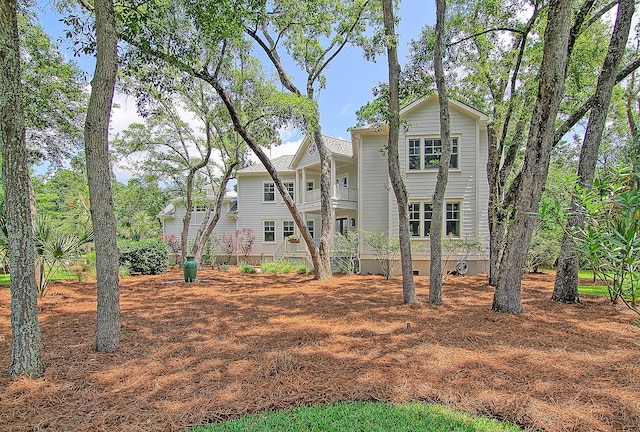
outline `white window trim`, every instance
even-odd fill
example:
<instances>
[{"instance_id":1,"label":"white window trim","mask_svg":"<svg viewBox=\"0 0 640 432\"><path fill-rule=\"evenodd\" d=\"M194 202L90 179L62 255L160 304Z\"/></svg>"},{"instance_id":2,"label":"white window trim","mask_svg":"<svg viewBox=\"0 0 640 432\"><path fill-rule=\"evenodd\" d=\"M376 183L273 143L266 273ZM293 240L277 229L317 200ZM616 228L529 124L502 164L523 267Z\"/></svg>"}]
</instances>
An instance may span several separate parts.
<instances>
[{"instance_id":1,"label":"white window trim","mask_svg":"<svg viewBox=\"0 0 640 432\"><path fill-rule=\"evenodd\" d=\"M405 173L418 173L433 172L437 173L438 167L436 166L427 168L425 165L425 159L426 155L425 148L425 140L441 139L440 135L418 135L414 136L406 136L405 157L406 158L405 165ZM410 169L409 140L420 140L420 145L419 149L420 151L419 158L420 168L416 169ZM461 134L451 134L450 139L452 140L456 139L458 148L457 157L458 155L457 167L454 168L450 167L448 172L454 172L461 171Z\"/></svg>"},{"instance_id":2,"label":"white window trim","mask_svg":"<svg viewBox=\"0 0 640 432\"><path fill-rule=\"evenodd\" d=\"M290 235L295 235L296 233L296 229L295 222L290 220L283 220L282 223L283 236L283 240L287 238ZM286 223L291 223L292 225L292 230L290 234L286 234L285 231L285 224L288 224Z\"/></svg>"},{"instance_id":3,"label":"white window trim","mask_svg":"<svg viewBox=\"0 0 640 432\"><path fill-rule=\"evenodd\" d=\"M276 203L277 199L277 192L276 194L277 189L274 182L272 181L263 181L263 187L261 192L262 194L262 202L266 204ZM265 200L265 186L269 184L273 185L273 191L274 199L272 200Z\"/></svg>"},{"instance_id":4,"label":"white window trim","mask_svg":"<svg viewBox=\"0 0 640 432\"><path fill-rule=\"evenodd\" d=\"M289 191L287 185L290 184L292 185L292 189L290 192L291 199L295 201L296 189L296 185L295 181L291 180L292 181L283 181L283 184L289 193Z\"/></svg>"},{"instance_id":5,"label":"white window trim","mask_svg":"<svg viewBox=\"0 0 640 432\"><path fill-rule=\"evenodd\" d=\"M447 208L447 204L459 204L459 236L448 237L452 239L460 239L464 238L463 226L464 216L464 212L463 199L457 198L444 199L442 215L443 229L443 234L446 238L446 224L447 220L446 216ZM425 204L433 204L431 199L420 199L416 198L409 201L409 204L420 203L419 216L419 226L420 236L410 236L410 240L429 240L430 236L424 234L424 224L425 220L424 215L424 208ZM433 213L431 219L433 222Z\"/></svg>"},{"instance_id":6,"label":"white window trim","mask_svg":"<svg viewBox=\"0 0 640 432\"><path fill-rule=\"evenodd\" d=\"M306 186L305 192L309 192L310 191L315 190L315 179L309 180L307 178L305 188ZM309 186L310 183L312 186L312 188L310 189L308 188Z\"/></svg>"},{"instance_id":7,"label":"white window trim","mask_svg":"<svg viewBox=\"0 0 640 432\"><path fill-rule=\"evenodd\" d=\"M263 220L263 242L266 243L275 243L276 241L277 225L275 220ZM273 240L267 240L266 237L266 223L269 222L273 223Z\"/></svg>"}]
</instances>

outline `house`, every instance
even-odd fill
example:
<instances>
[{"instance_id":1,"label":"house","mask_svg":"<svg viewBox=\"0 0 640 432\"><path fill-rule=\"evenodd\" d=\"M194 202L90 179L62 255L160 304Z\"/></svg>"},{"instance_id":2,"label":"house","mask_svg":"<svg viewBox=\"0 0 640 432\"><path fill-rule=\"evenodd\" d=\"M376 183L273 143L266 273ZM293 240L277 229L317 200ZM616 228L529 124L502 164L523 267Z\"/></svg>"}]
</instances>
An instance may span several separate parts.
<instances>
[{"instance_id":1,"label":"house","mask_svg":"<svg viewBox=\"0 0 640 432\"><path fill-rule=\"evenodd\" d=\"M374 254L363 242L364 232L381 231L394 238L398 232L397 205L389 181L385 149L388 137L387 125L352 128L350 141L325 136L331 167L331 201L335 212L335 233L358 232L360 237L360 269L362 273L380 273L380 266ZM450 126L453 148L443 218L447 238L462 245L472 240L483 246L483 251L464 252L464 247L457 251L443 254L448 271L459 261L465 261L465 269L471 274L487 271L489 234L487 213L488 205L488 184L486 174L488 148L486 115L460 102L450 100ZM406 106L401 112L403 122L399 142L400 165L409 194L409 211L415 273L429 274L429 231L432 218L431 199L435 187L437 168L433 163L438 157L440 149L439 108L437 95L431 95ZM230 195L224 223L215 229L215 233L232 232L240 228L251 228L257 238L249 261L269 258L308 259L306 244L286 241L290 235L299 234L292 217L263 165L259 164L239 170L237 174L237 197ZM303 141L295 155L282 156L272 161L301 213L313 238L319 240L320 218L320 169L318 152L313 141L308 138ZM181 230L180 200L174 202L173 218L179 219L177 226L163 209L161 214L165 234L174 233L178 226ZM192 224L199 223L195 217Z\"/></svg>"}]
</instances>

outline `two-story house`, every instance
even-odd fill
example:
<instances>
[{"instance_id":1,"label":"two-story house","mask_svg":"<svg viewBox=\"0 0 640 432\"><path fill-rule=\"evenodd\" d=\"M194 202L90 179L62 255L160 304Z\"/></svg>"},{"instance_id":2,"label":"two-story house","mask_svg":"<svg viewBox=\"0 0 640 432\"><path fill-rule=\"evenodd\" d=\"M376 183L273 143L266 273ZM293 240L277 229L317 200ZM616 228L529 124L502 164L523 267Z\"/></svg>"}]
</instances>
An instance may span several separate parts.
<instances>
[{"instance_id":1,"label":"two-story house","mask_svg":"<svg viewBox=\"0 0 640 432\"><path fill-rule=\"evenodd\" d=\"M389 134L386 125L351 129L351 142L325 136L331 167L331 194L335 217L335 233L360 232L360 268L362 273L380 273L380 265L363 240L364 232L382 231L392 238L398 235L397 205L389 180L385 148ZM486 168L488 153L486 115L462 103L450 100L452 155L443 218L446 237L461 242L468 240L479 241L487 250L489 236L487 219L488 191ZM432 219L431 202L437 175L436 163L441 148L438 97L434 95L415 102L401 110L402 127L399 142L400 163L410 200L409 211L416 274L429 274L429 232ZM251 227L256 238L250 260L290 258L307 259L305 242L293 243L287 239L299 231L263 164L258 164L237 171L237 203L217 233ZM308 137L302 143L295 155L277 157L273 162L302 215L312 236L317 240L320 236L320 169L318 151ZM460 253L449 256L448 270L453 267L458 259L465 259L469 273L487 272L488 252L467 255ZM167 235L170 219L164 215L165 231Z\"/></svg>"}]
</instances>

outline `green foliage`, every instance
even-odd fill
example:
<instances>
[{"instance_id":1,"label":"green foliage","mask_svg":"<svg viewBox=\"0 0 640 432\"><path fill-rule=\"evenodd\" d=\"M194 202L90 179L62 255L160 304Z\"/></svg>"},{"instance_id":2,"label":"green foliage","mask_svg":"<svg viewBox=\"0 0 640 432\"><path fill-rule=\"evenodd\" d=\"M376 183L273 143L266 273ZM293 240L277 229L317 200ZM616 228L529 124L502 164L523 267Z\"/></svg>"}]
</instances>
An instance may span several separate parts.
<instances>
[{"instance_id":1,"label":"green foliage","mask_svg":"<svg viewBox=\"0 0 640 432\"><path fill-rule=\"evenodd\" d=\"M68 269L77 259L82 251L82 247L93 240L93 231L90 230L80 235L71 234L62 232L52 226L51 221L45 216L39 214L36 218L34 226L34 239L36 250L36 262L37 272L36 277L38 284L38 292L41 297L44 297L47 287L53 276L56 272L62 269Z\"/></svg>"},{"instance_id":2,"label":"green foliage","mask_svg":"<svg viewBox=\"0 0 640 432\"><path fill-rule=\"evenodd\" d=\"M229 264L225 263L222 264L218 266L219 270L226 271L228 271L230 268Z\"/></svg>"},{"instance_id":3,"label":"green foliage","mask_svg":"<svg viewBox=\"0 0 640 432\"><path fill-rule=\"evenodd\" d=\"M406 432L414 431L435 432L445 431L476 432L521 431L521 429L512 424L469 414L438 405L411 403L398 405L385 402L344 402L340 403L311 406L302 406L298 408L256 415L249 415L236 420L196 428L191 432L257 432L276 431L280 432L343 431L383 431Z\"/></svg>"},{"instance_id":4,"label":"green foliage","mask_svg":"<svg viewBox=\"0 0 640 432\"><path fill-rule=\"evenodd\" d=\"M282 274L288 274L294 269L291 263L285 260L281 260L276 262L272 261L266 261L261 264L261 270L263 273Z\"/></svg>"},{"instance_id":5,"label":"green foliage","mask_svg":"<svg viewBox=\"0 0 640 432\"><path fill-rule=\"evenodd\" d=\"M294 269L297 274L305 275L310 273L310 271L307 265L305 264L298 264L300 265L296 265Z\"/></svg>"},{"instance_id":6,"label":"green foliage","mask_svg":"<svg viewBox=\"0 0 640 432\"><path fill-rule=\"evenodd\" d=\"M576 234L581 253L587 257L591 268L598 277L607 287L612 303L621 300L631 309L640 314L638 303L640 284L640 192L638 188L639 177L633 175L630 168L619 168L614 170L605 170L597 176L591 189L580 191L580 201L584 207L585 217L584 228L578 230Z\"/></svg>"},{"instance_id":7,"label":"green foliage","mask_svg":"<svg viewBox=\"0 0 640 432\"><path fill-rule=\"evenodd\" d=\"M19 19L19 27L21 51L21 62L26 131L26 141L29 146L31 163L49 162L53 167L58 167L68 160L77 149L81 147L84 116L87 104L87 94L84 90L84 74L75 62L67 61L41 26L33 21L29 14L20 14Z\"/></svg>"},{"instance_id":8,"label":"green foliage","mask_svg":"<svg viewBox=\"0 0 640 432\"><path fill-rule=\"evenodd\" d=\"M400 249L399 245L399 241L397 237L389 237L385 232L381 231L371 232L363 231L365 243L374 255L380 266L383 276L388 279L394 274L396 274L400 264L399 259L399 253Z\"/></svg>"},{"instance_id":9,"label":"green foliage","mask_svg":"<svg viewBox=\"0 0 640 432\"><path fill-rule=\"evenodd\" d=\"M216 260L216 253L218 241L217 237L213 234L207 241L203 250L201 261L205 264L214 264ZM179 239L178 241L178 252L179 250Z\"/></svg>"},{"instance_id":10,"label":"green foliage","mask_svg":"<svg viewBox=\"0 0 640 432\"><path fill-rule=\"evenodd\" d=\"M359 259L359 234L354 231L347 231L346 234L336 234L332 248L332 258L336 261L341 272L351 275L358 272Z\"/></svg>"},{"instance_id":11,"label":"green foliage","mask_svg":"<svg viewBox=\"0 0 640 432\"><path fill-rule=\"evenodd\" d=\"M238 267L239 271L243 273L252 274L256 273L256 269L252 266L246 263L240 263Z\"/></svg>"},{"instance_id":12,"label":"green foliage","mask_svg":"<svg viewBox=\"0 0 640 432\"><path fill-rule=\"evenodd\" d=\"M169 246L159 238L148 238L139 241L125 240L121 240L117 243L120 254L120 265L124 266L130 273L153 274L160 274L169 268Z\"/></svg>"}]
</instances>

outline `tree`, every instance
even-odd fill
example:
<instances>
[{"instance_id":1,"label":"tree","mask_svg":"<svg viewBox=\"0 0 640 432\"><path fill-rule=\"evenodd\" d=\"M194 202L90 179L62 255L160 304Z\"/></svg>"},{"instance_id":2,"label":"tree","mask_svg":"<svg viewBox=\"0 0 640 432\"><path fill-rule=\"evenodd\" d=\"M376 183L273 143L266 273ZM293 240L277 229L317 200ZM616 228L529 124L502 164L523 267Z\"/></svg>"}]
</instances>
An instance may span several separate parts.
<instances>
[{"instance_id":1,"label":"tree","mask_svg":"<svg viewBox=\"0 0 640 432\"><path fill-rule=\"evenodd\" d=\"M578 172L578 186L585 188L593 181L598 157L598 152L604 129L612 93L616 80L618 69L624 54L627 41L635 8L635 0L619 0L618 12L608 51L598 81L594 96L594 103L585 134L579 161ZM571 233L575 227L582 227L583 221L576 202L572 202L569 219L567 222L558 263L558 271L556 277L552 299L559 302L570 303L579 302L578 281L579 259Z\"/></svg>"},{"instance_id":2,"label":"tree","mask_svg":"<svg viewBox=\"0 0 640 432\"><path fill-rule=\"evenodd\" d=\"M27 157L25 141L25 123L22 90L16 1L11 0L0 3L0 95L0 145L2 153L2 176L5 193L4 210L6 220L11 280L11 313L12 347L11 360L7 372L12 375L41 376L45 367L41 358L41 337L37 314L37 295L35 275L35 252L32 228L32 217L30 205L30 183L27 165Z\"/></svg>"},{"instance_id":3,"label":"tree","mask_svg":"<svg viewBox=\"0 0 640 432\"><path fill-rule=\"evenodd\" d=\"M395 20L392 0L383 0L382 4L387 52L389 75L389 105L388 114L389 134L387 148L388 170L397 205L399 220L400 255L401 259L404 304L413 304L418 302L415 291L409 227L408 202L408 194L400 170L398 145L400 124L400 104L399 90L400 68L397 51L397 36L395 32Z\"/></svg>"},{"instance_id":4,"label":"tree","mask_svg":"<svg viewBox=\"0 0 640 432\"><path fill-rule=\"evenodd\" d=\"M118 347L120 339L119 274L119 256L116 238L116 223L111 185L111 175L109 157L108 130L117 72L117 34L113 0L95 0L96 63L95 70L91 84L91 90L84 131L86 159L90 200L90 209L95 235L97 290L97 319L96 348L98 352L112 352Z\"/></svg>"},{"instance_id":5,"label":"tree","mask_svg":"<svg viewBox=\"0 0 640 432\"><path fill-rule=\"evenodd\" d=\"M21 53L23 68L21 73L24 87L26 136L30 164L39 164L46 161L53 167L61 167L82 146L82 124L87 105L87 96L84 90L84 80L83 73L75 63L65 59L51 40L49 35L36 23L28 13L21 13L19 17L19 29L21 37Z\"/></svg>"},{"instance_id":6,"label":"tree","mask_svg":"<svg viewBox=\"0 0 640 432\"><path fill-rule=\"evenodd\" d=\"M497 283L492 308L494 312L513 313L522 313L523 309L520 301L521 287L521 279L535 221L533 217L537 212L544 185L542 179L546 179L551 152L554 142L555 120L564 91L564 85L569 54L568 49L571 30L571 2L552 0L549 5L548 21L545 31L542 62L539 72L539 83L522 169L512 186L514 197L514 213L507 231L504 250L501 257Z\"/></svg>"},{"instance_id":7,"label":"tree","mask_svg":"<svg viewBox=\"0 0 640 432\"><path fill-rule=\"evenodd\" d=\"M244 75L244 60L248 58L247 47L243 39L246 18L253 15L259 2L248 0L237 2L233 8L208 8L208 3L162 3L130 9L123 9L121 18L124 23L122 37L133 49L128 53L132 57L137 57L140 64L157 61L170 65L191 76L208 83L216 92L229 113L233 127L264 165L288 208L309 249L315 269L320 269L319 253L300 213L282 181L260 145L279 142L276 132L278 128L287 125L307 127L317 118L315 102L301 97L280 92L261 74ZM262 112L259 118L244 116L242 108L252 101ZM201 32L197 38L192 38L191 33L183 34L184 29L198 28ZM252 91L258 84L269 91L263 91L260 97L254 97ZM236 74L242 77L240 85L232 79ZM323 275L320 271L315 271L316 279Z\"/></svg>"},{"instance_id":8,"label":"tree","mask_svg":"<svg viewBox=\"0 0 640 432\"><path fill-rule=\"evenodd\" d=\"M326 84L323 72L348 44L359 45L371 50L367 45L364 35L367 21L376 19L377 8L370 1L318 0L301 2L294 0L277 0L257 7L254 21L247 24L246 31L264 52L275 68L282 85L293 94L299 97L305 97L316 107L310 127L320 160L321 239L318 248L319 261L314 263L316 277L320 279L331 277L330 251L334 228L334 213L331 200L331 165L328 151L324 143L320 122L320 115L316 105L318 87L322 88ZM306 85L303 92L298 88L281 61L283 47L293 60L306 74ZM301 231L309 249L316 248L307 238L304 227ZM407 293L410 297L410 288L403 288Z\"/></svg>"},{"instance_id":9,"label":"tree","mask_svg":"<svg viewBox=\"0 0 640 432\"><path fill-rule=\"evenodd\" d=\"M444 199L448 178L448 174L451 157L451 146L448 96L443 61L443 47L445 35L445 25L446 9L444 0L436 0L436 34L434 54L434 66L440 111L440 130L442 146L435 189L433 197L432 211L434 215L442 215L444 208ZM430 275L429 298L430 304L442 305L442 245L443 217L432 218L430 234Z\"/></svg>"}]
</instances>

